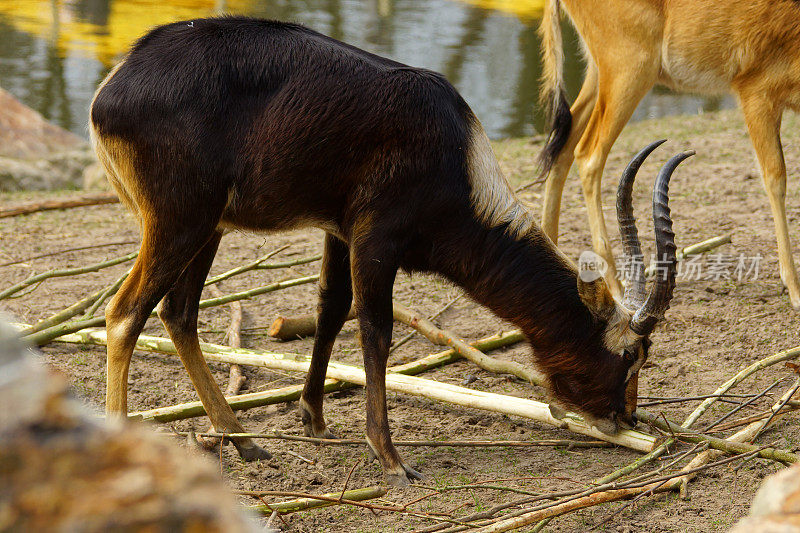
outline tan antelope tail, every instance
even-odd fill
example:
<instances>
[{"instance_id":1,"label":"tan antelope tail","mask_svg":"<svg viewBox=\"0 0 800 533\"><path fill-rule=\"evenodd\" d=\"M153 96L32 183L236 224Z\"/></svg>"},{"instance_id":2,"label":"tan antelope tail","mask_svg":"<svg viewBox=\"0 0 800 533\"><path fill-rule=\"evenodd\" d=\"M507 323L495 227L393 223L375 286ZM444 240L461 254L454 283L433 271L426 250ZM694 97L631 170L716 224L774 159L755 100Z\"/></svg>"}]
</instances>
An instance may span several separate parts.
<instances>
[{"instance_id":1,"label":"tan antelope tail","mask_svg":"<svg viewBox=\"0 0 800 533\"><path fill-rule=\"evenodd\" d=\"M539 157L540 172L539 180L545 179L556 159L567 142L571 130L572 118L566 96L564 85L563 67L564 57L560 20L561 10L559 0L548 0L545 4L544 15L539 30L542 41L543 53L543 82L540 97L541 105L546 109L546 122L547 138L546 143Z\"/></svg>"}]
</instances>

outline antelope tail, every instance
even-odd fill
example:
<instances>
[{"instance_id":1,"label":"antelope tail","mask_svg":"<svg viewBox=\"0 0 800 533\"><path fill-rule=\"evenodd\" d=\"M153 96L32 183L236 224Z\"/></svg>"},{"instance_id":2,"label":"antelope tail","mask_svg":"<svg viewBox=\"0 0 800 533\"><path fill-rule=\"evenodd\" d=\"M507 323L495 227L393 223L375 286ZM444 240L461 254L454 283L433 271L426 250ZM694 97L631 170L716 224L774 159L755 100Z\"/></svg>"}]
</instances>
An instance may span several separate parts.
<instances>
[{"instance_id":1,"label":"antelope tail","mask_svg":"<svg viewBox=\"0 0 800 533\"><path fill-rule=\"evenodd\" d=\"M546 0L544 14L539 30L542 42L543 52L543 82L539 101L546 111L546 124L547 138L546 143L539 157L540 171L539 180L546 178L556 159L566 144L569 136L572 124L572 118L566 96L563 71L564 56L560 21L561 17L561 8L559 0Z\"/></svg>"}]
</instances>

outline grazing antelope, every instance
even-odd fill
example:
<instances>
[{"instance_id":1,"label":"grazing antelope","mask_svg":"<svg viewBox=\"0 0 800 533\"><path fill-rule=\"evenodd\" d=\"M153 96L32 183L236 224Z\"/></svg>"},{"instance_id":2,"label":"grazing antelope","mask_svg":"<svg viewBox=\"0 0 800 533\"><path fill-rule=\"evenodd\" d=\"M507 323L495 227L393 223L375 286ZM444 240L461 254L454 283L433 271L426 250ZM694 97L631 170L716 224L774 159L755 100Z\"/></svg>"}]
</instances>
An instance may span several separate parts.
<instances>
[{"instance_id":1,"label":"grazing antelope","mask_svg":"<svg viewBox=\"0 0 800 533\"><path fill-rule=\"evenodd\" d=\"M615 295L620 292L601 204L601 179L608 152L644 95L657 83L674 89L706 93L732 92L738 97L762 173L776 229L781 277L795 308L800 308L800 286L792 255L785 211L786 172L780 138L780 126L783 109L800 109L800 2L793 0L609 0L604 2L580 0L547 0L541 31L543 38L545 70L544 99L550 102L551 134L542 155L543 177L548 171L541 227L557 243L562 188L574 159L577 164L588 210L594 250L608 262L607 279ZM584 83L571 109L566 102L563 85L563 55L559 13L562 4L583 40L588 64Z\"/></svg>"},{"instance_id":2,"label":"grazing antelope","mask_svg":"<svg viewBox=\"0 0 800 533\"><path fill-rule=\"evenodd\" d=\"M541 230L503 177L481 125L455 89L439 74L381 58L295 24L228 16L160 26L141 38L98 89L90 110L90 129L95 149L123 203L137 216L143 235L141 250L132 271L106 310L108 334L107 413L125 414L128 370L135 341L155 304L216 430L231 433L244 431L207 368L196 332L199 295L225 229L269 232L312 226L326 231L313 358L299 405L306 435L330 438L322 412L324 379L332 347L354 299L359 321L367 383L367 438L390 483L402 485L420 475L402 462L390 439L385 393L385 372L392 327L392 290L397 270L435 272L464 288L475 299L525 331L556 400L583 413L600 428L613 429L618 419L634 423L635 393L626 400L626 387L646 359L650 332L668 305L674 287L675 249L666 195L669 177L684 154L668 163L657 180L654 202L658 255L667 257L668 273L645 292L643 276L634 283L623 305L615 302L602 279L581 281L575 267ZM640 253L629 200L636 169L653 145L635 159L622 181L620 218L628 252ZM249 439L234 440L241 457L248 460L269 456Z\"/></svg>"}]
</instances>

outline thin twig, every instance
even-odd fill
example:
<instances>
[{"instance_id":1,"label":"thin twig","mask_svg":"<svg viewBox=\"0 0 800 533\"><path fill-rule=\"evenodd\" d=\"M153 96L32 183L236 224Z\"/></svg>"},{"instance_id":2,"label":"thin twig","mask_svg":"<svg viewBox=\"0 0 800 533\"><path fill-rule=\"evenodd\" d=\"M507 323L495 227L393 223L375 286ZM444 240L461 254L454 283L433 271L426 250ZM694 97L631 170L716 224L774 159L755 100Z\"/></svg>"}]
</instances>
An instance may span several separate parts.
<instances>
[{"instance_id":1,"label":"thin twig","mask_svg":"<svg viewBox=\"0 0 800 533\"><path fill-rule=\"evenodd\" d=\"M22 281L0 292L0 299L4 299L17 292L29 286L47 279L58 277L63 277L93 272L122 263L132 260L138 255L137 251L124 256L86 266L66 269L56 269L33 275Z\"/></svg>"},{"instance_id":2,"label":"thin twig","mask_svg":"<svg viewBox=\"0 0 800 533\"><path fill-rule=\"evenodd\" d=\"M773 410L771 414L761 428L756 433L753 437L753 441L757 439L769 426L773 420L797 391L800 387L800 378L798 378L790 391L784 395L784 396Z\"/></svg>"},{"instance_id":3,"label":"thin twig","mask_svg":"<svg viewBox=\"0 0 800 533\"><path fill-rule=\"evenodd\" d=\"M114 295L118 291L122 284L131 272L130 268L125 274L118 279L115 283L110 286L99 296L91 307L85 313L82 318L87 319L92 317L108 298Z\"/></svg>"},{"instance_id":4,"label":"thin twig","mask_svg":"<svg viewBox=\"0 0 800 533\"><path fill-rule=\"evenodd\" d=\"M338 500L341 502L345 495L351 476L357 467L361 462L360 457L350 469L345 480L341 494Z\"/></svg>"},{"instance_id":5,"label":"thin twig","mask_svg":"<svg viewBox=\"0 0 800 533\"><path fill-rule=\"evenodd\" d=\"M245 291L229 294L223 297L202 300L198 303L200 309L227 304L234 301L248 299L271 292L313 282L319 280L319 275L311 276L287 280L266 285ZM95 317L88 319L64 323L41 331L27 337L26 341L37 346L42 346L60 337L92 328L106 326L105 317ZM156 315L152 312L151 316Z\"/></svg>"},{"instance_id":6,"label":"thin twig","mask_svg":"<svg viewBox=\"0 0 800 533\"><path fill-rule=\"evenodd\" d=\"M91 245L69 248L53 252L50 252L8 262L0 264L0 267L4 267L9 266L26 263L33 260L78 251L107 247L111 247L134 244L138 244L138 241L120 241L94 245Z\"/></svg>"},{"instance_id":7,"label":"thin twig","mask_svg":"<svg viewBox=\"0 0 800 533\"><path fill-rule=\"evenodd\" d=\"M235 275L255 269L255 268L266 260L270 258L291 246L292 245L284 245L258 258L250 263L237 267L216 276L213 276L207 279L204 283L205 286L212 285Z\"/></svg>"},{"instance_id":8,"label":"thin twig","mask_svg":"<svg viewBox=\"0 0 800 533\"><path fill-rule=\"evenodd\" d=\"M0 208L0 218L10 217L50 210L63 209L106 204L119 203L119 198L114 192L103 192L101 193L85 194L71 198L54 200L52 199L17 205L12 207Z\"/></svg>"},{"instance_id":9,"label":"thin twig","mask_svg":"<svg viewBox=\"0 0 800 533\"><path fill-rule=\"evenodd\" d=\"M743 403L742 403L703 429L703 432L708 432L713 428L719 425L726 420L745 407L750 405L767 394L787 378L782 378L777 380L765 390Z\"/></svg>"},{"instance_id":10,"label":"thin twig","mask_svg":"<svg viewBox=\"0 0 800 533\"><path fill-rule=\"evenodd\" d=\"M787 450L768 448L758 448L752 445L730 441L698 433L668 420L662 421L660 416L653 415L643 410L636 410L639 419L664 431L672 432L672 437L682 441L697 443L703 441L708 443L711 448L730 453L747 453L757 450L760 457L787 463L795 463L798 459L797 455Z\"/></svg>"},{"instance_id":11,"label":"thin twig","mask_svg":"<svg viewBox=\"0 0 800 533\"><path fill-rule=\"evenodd\" d=\"M778 353L758 361L750 365L738 373L723 384L713 393L715 396L727 393L730 389L756 372L769 366L792 359L796 359L800 354L800 346L798 346ZM690 427L716 400L716 396L703 401L684 422L684 426Z\"/></svg>"}]
</instances>

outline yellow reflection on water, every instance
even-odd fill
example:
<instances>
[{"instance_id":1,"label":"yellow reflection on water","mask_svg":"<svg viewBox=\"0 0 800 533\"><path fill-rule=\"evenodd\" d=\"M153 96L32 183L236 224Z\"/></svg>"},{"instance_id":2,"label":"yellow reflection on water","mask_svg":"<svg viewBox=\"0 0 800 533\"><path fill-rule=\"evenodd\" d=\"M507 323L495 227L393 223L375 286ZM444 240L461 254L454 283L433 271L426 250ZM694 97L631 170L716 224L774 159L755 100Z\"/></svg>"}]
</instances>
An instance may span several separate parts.
<instances>
[{"instance_id":1,"label":"yellow reflection on water","mask_svg":"<svg viewBox=\"0 0 800 533\"><path fill-rule=\"evenodd\" d=\"M74 16L73 2L66 0L13 0L9 2L0 2L0 13L19 30L51 40L60 52L76 50L81 51L109 66L120 56L126 52L134 41L152 27L179 20L203 17L218 13L221 6L220 0L115 0L110 3L110 11L106 24L100 25L78 20ZM252 0L225 0L225 12L247 12Z\"/></svg>"},{"instance_id":2,"label":"yellow reflection on water","mask_svg":"<svg viewBox=\"0 0 800 533\"><path fill-rule=\"evenodd\" d=\"M505 12L515 15L527 23L536 20L541 19L544 8L545 0L457 0L459 1L485 9Z\"/></svg>"},{"instance_id":3,"label":"yellow reflection on water","mask_svg":"<svg viewBox=\"0 0 800 533\"><path fill-rule=\"evenodd\" d=\"M238 13L251 13L257 0L113 0L110 4L110 12L104 24L96 24L75 19L75 0L2 0L0 4L0 16L22 31L40 36L51 41L61 54L73 51L79 51L109 66L128 50L132 43L149 29L155 26L179 20L210 16L221 12ZM545 0L455 0L488 10L496 10L516 15L527 22L541 17Z\"/></svg>"}]
</instances>

